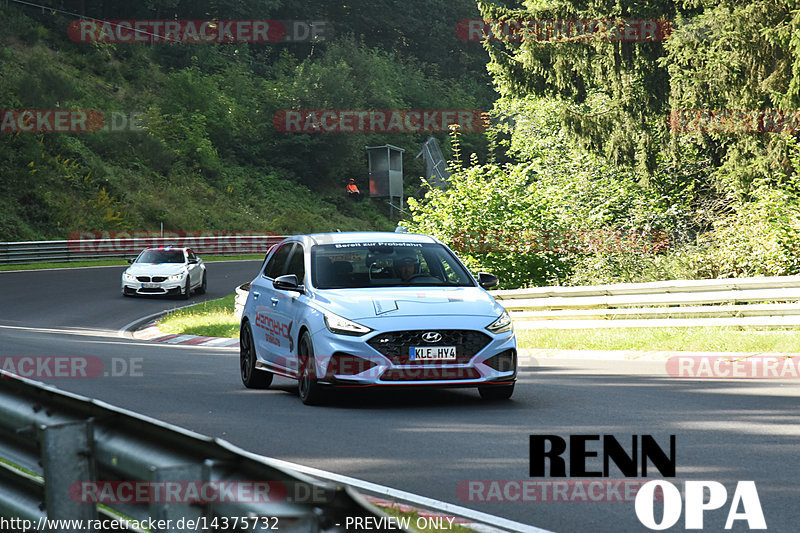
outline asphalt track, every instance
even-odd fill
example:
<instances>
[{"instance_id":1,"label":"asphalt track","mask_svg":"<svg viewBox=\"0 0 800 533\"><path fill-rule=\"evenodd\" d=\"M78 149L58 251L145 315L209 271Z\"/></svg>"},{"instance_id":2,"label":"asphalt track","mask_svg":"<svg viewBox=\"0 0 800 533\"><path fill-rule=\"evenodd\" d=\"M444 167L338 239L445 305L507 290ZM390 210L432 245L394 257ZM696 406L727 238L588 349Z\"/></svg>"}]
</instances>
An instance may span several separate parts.
<instances>
[{"instance_id":1,"label":"asphalt track","mask_svg":"<svg viewBox=\"0 0 800 533\"><path fill-rule=\"evenodd\" d=\"M124 298L118 293L121 267L0 273L0 356L95 355L120 374L88 379L41 379L60 388L103 400L208 435L222 437L250 451L374 482L559 532L609 532L648 531L637 519L632 502L469 501L456 488L471 480L529 480L529 434L611 434L628 443L631 435L651 434L666 448L669 434L676 434L677 477L670 480L681 489L685 480L715 480L728 488L728 501L722 509L705 513L704 531L722 531L737 480L755 480L769 531L797 531L800 464L799 380L720 380L674 379L666 376L664 362L538 361L522 368L513 401L484 404L474 391L353 391L337 396L332 406L316 408L301 405L293 382L279 378L268 391L245 391L238 376L238 354L233 350L157 344L119 338L117 330L140 317L187 303L181 300ZM258 261L209 263L209 292L190 301L222 297L256 273ZM728 531L750 531L741 520ZM670 531L684 531L683 517Z\"/></svg>"}]
</instances>

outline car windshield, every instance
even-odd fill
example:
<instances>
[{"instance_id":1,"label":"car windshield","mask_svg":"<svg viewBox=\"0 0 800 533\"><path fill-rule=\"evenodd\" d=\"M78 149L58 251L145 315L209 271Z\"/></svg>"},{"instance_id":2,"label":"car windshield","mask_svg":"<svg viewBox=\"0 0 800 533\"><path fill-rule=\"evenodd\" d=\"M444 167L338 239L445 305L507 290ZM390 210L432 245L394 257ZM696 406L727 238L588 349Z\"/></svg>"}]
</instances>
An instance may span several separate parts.
<instances>
[{"instance_id":1,"label":"car windshield","mask_svg":"<svg viewBox=\"0 0 800 533\"><path fill-rule=\"evenodd\" d=\"M139 257L136 262L139 263L184 263L184 255L182 250L145 250Z\"/></svg>"},{"instance_id":2,"label":"car windshield","mask_svg":"<svg viewBox=\"0 0 800 533\"><path fill-rule=\"evenodd\" d=\"M343 288L362 288L418 285L431 286L474 286L474 282L467 271L448 249L439 244L430 244L398 242L394 243L352 243L317 245L311 249L312 275L312 283L319 289Z\"/></svg>"}]
</instances>

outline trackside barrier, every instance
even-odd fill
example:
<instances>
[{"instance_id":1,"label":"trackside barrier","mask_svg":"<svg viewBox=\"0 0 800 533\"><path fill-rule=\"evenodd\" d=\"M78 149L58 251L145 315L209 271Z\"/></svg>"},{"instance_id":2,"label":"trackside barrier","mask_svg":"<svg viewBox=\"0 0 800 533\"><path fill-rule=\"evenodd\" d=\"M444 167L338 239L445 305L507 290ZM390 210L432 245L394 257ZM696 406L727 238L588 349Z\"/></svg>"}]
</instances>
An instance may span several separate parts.
<instances>
[{"instance_id":1,"label":"trackside barrier","mask_svg":"<svg viewBox=\"0 0 800 533\"><path fill-rule=\"evenodd\" d=\"M525 289L491 291L493 295L509 312L517 328L524 329L548 328L553 329L566 329L590 327L639 327L730 326L782 327L800 325L800 276L780 276L724 279L690 280L567 287L540 287Z\"/></svg>"},{"instance_id":2,"label":"trackside barrier","mask_svg":"<svg viewBox=\"0 0 800 533\"><path fill-rule=\"evenodd\" d=\"M275 244L286 237L278 235L238 235L234 234L207 236L180 235L169 237L144 236L138 237L98 239L78 239L53 241L0 242L0 264L20 264L36 262L63 262L135 257L143 248L169 245L190 247L199 255L221 255L264 254Z\"/></svg>"},{"instance_id":3,"label":"trackside barrier","mask_svg":"<svg viewBox=\"0 0 800 533\"><path fill-rule=\"evenodd\" d=\"M336 532L345 531L348 517L368 517L373 524L387 516L350 487L315 479L244 451L223 440L203 436L150 418L0 371L0 456L8 462L0 461L0 519L29 520L28 526L50 520L116 521L122 525L117 531L142 530L139 524L150 522L150 531L169 532L186 531L188 519L209 526L197 530L232 531ZM203 485L200 499L144 497L111 502L105 499L102 506L81 496L83 487L98 485L110 487L124 483L154 487L170 483L174 486ZM267 498L241 497L226 497L223 490L208 496L207 487L252 486L255 482L268 483ZM55 533L79 531L74 525L46 529ZM227 526L210 527L216 517L218 525L227 518Z\"/></svg>"}]
</instances>

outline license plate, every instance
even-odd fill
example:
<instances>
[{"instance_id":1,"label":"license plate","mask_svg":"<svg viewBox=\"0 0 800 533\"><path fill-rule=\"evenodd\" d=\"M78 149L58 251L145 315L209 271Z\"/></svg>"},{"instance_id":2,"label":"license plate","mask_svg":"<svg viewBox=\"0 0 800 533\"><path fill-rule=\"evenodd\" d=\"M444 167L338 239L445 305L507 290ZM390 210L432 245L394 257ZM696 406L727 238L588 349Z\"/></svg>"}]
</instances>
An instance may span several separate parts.
<instances>
[{"instance_id":1,"label":"license plate","mask_svg":"<svg viewBox=\"0 0 800 533\"><path fill-rule=\"evenodd\" d=\"M456 360L456 346L426 346L424 347L410 347L410 360Z\"/></svg>"},{"instance_id":2,"label":"license plate","mask_svg":"<svg viewBox=\"0 0 800 533\"><path fill-rule=\"evenodd\" d=\"M159 288L161 287L160 284L156 283L142 283L141 286L141 288Z\"/></svg>"}]
</instances>

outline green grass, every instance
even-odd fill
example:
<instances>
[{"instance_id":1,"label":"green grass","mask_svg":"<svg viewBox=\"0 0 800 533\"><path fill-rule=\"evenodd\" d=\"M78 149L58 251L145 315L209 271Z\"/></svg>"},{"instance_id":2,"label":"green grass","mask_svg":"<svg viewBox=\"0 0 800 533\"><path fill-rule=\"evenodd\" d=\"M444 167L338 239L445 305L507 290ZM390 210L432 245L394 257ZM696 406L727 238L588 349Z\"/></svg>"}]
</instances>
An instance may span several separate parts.
<instances>
[{"instance_id":1,"label":"green grass","mask_svg":"<svg viewBox=\"0 0 800 533\"><path fill-rule=\"evenodd\" d=\"M123 259L109 259L105 260L74 261L68 262L49 262L20 264L0 265L0 271L32 270L37 269L68 268L76 268L98 266L119 266L128 265L127 260ZM220 255L204 256L202 258L205 262L209 262L239 260L259 260L263 259L265 254L249 254L247 255L225 256Z\"/></svg>"},{"instance_id":2,"label":"green grass","mask_svg":"<svg viewBox=\"0 0 800 533\"><path fill-rule=\"evenodd\" d=\"M562 330L521 330L516 330L519 347L525 349L613 350L669 351L781 352L800 352L800 328L788 329L746 329L731 327L699 327L695 328L609 328ZM238 337L239 325L233 314L235 295L230 295L221 299L195 305L169 314L161 321L160 328L168 333L234 338Z\"/></svg>"},{"instance_id":3,"label":"green grass","mask_svg":"<svg viewBox=\"0 0 800 533\"><path fill-rule=\"evenodd\" d=\"M540 330L524 329L516 330L519 348L538 349L609 350L678 351L721 351L744 352L800 352L800 329L744 329L732 327L711 327L675 328L606 328L560 330L544 329Z\"/></svg>"},{"instance_id":4,"label":"green grass","mask_svg":"<svg viewBox=\"0 0 800 533\"><path fill-rule=\"evenodd\" d=\"M214 337L224 337L237 338L239 331L239 323L234 316L234 303L235 295L230 295L223 298L200 303L168 314L159 322L159 328L168 333L196 335Z\"/></svg>"}]
</instances>

